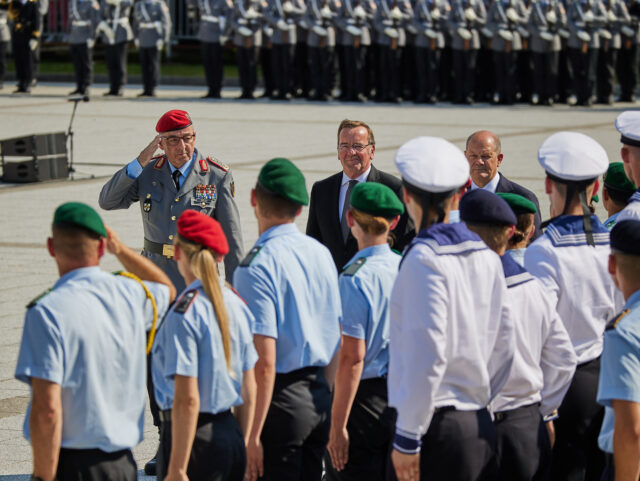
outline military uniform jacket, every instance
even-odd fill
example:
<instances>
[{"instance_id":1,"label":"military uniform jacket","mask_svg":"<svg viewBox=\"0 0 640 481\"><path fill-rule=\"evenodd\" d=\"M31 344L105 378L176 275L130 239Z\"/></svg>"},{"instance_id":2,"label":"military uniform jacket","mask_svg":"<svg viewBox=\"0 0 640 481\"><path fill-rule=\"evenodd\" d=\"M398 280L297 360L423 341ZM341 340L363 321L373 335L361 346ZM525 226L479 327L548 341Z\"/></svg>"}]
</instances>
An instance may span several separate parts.
<instances>
[{"instance_id":1,"label":"military uniform jacket","mask_svg":"<svg viewBox=\"0 0 640 481\"><path fill-rule=\"evenodd\" d=\"M338 43L345 46L353 46L356 38L356 37L346 29L350 26L358 27L361 31L359 37L360 45L365 46L371 45L370 23L373 19L377 8L375 4L372 0L343 0L338 15L337 24L339 28ZM365 18L360 18L356 17L354 9L359 5L365 10Z\"/></svg>"},{"instance_id":2,"label":"military uniform jacket","mask_svg":"<svg viewBox=\"0 0 640 481\"><path fill-rule=\"evenodd\" d=\"M518 0L512 0L505 4L500 0L493 0L487 14L487 26L494 34L491 40L491 50L499 52L506 52L507 45L507 41L497 33L501 30L506 30L512 33L513 39L511 42L511 50L522 50L522 44L521 37L517 29L518 24L526 24L527 18L524 5ZM508 19L506 12L508 8L513 8L520 18L519 22L516 24Z\"/></svg>"},{"instance_id":3,"label":"military uniform jacket","mask_svg":"<svg viewBox=\"0 0 640 481\"><path fill-rule=\"evenodd\" d=\"M476 50L480 48L481 43L479 30L486 24L487 18L487 13L482 0L470 0L466 3L461 0L453 0L448 19L448 28L450 35L452 48L458 50L464 50L464 39L456 32L460 28L465 28L469 30L472 35L469 45L470 49ZM465 12L466 8L472 8L477 18L472 22L468 21L465 16Z\"/></svg>"},{"instance_id":4,"label":"military uniform jacket","mask_svg":"<svg viewBox=\"0 0 640 481\"><path fill-rule=\"evenodd\" d=\"M10 32L8 24L8 8L9 2L6 0L0 0L0 42L10 42Z\"/></svg>"},{"instance_id":5,"label":"military uniform jacket","mask_svg":"<svg viewBox=\"0 0 640 481\"><path fill-rule=\"evenodd\" d=\"M503 255L501 259L508 289L508 296L515 329L516 347L512 367L507 381L497 396L493 400L490 407L493 412L507 411L540 402L540 412L543 417L551 415L560 405L572 380L576 365L576 357L568 334L553 304L547 298L544 286L509 255Z\"/></svg>"},{"instance_id":6,"label":"military uniform jacket","mask_svg":"<svg viewBox=\"0 0 640 481\"><path fill-rule=\"evenodd\" d=\"M596 32L605 25L606 19L606 12L603 5L599 0L595 0L590 9L593 16L593 20L588 22L585 20L586 8L581 2L576 0L569 7L567 11L567 18L570 36L566 45L570 48L582 48L583 41L577 37L579 31L586 31L591 37L589 43L589 48L600 48L600 37Z\"/></svg>"},{"instance_id":7,"label":"military uniform jacket","mask_svg":"<svg viewBox=\"0 0 640 481\"><path fill-rule=\"evenodd\" d=\"M41 28L42 18L39 13L37 0L28 0L23 4L18 0L13 0L9 3L8 12L8 16L12 23L12 31L13 35L18 35L24 38L25 37L37 39L41 36Z\"/></svg>"},{"instance_id":8,"label":"military uniform jacket","mask_svg":"<svg viewBox=\"0 0 640 481\"><path fill-rule=\"evenodd\" d=\"M166 157L160 156L153 159L136 179L131 179L127 174L127 166L120 170L106 183L100 194L99 204L105 210L126 209L133 203L139 201L141 210L145 239L161 244L172 244L177 231L177 219L187 209L193 209L204 213L219 221L227 238L230 250L224 261L226 277L229 281L242 256L243 243L238 209L234 199L235 189L232 175L228 167L211 158L206 158L197 150L191 169L177 193ZM185 285L174 260L144 250L143 254L167 273L178 291L184 289ZM210 195L204 196L202 186L206 186Z\"/></svg>"},{"instance_id":9,"label":"military uniform jacket","mask_svg":"<svg viewBox=\"0 0 640 481\"><path fill-rule=\"evenodd\" d=\"M385 33L385 29L392 28L396 30L398 34L397 41L397 46L402 47L406 45L406 38L405 25L412 19L413 15L412 7L408 1L404 0L378 0L377 12L374 19L375 35L375 43L382 46L391 46L392 42L392 38ZM392 12L396 5L402 14L402 18L395 20L392 17Z\"/></svg>"},{"instance_id":10,"label":"military uniform jacket","mask_svg":"<svg viewBox=\"0 0 640 481\"><path fill-rule=\"evenodd\" d=\"M631 17L628 12L625 4L620 0L613 0L606 3L605 7L607 8L607 23L606 27L613 37L609 42L609 47L616 49L620 49L622 45L622 39L621 26L629 26L631 23Z\"/></svg>"},{"instance_id":11,"label":"military uniform jacket","mask_svg":"<svg viewBox=\"0 0 640 481\"><path fill-rule=\"evenodd\" d=\"M414 38L414 45L417 47L430 47L432 39L426 35L425 30L430 29L436 33L436 48L441 49L445 47L445 35L447 27L448 16L451 9L447 0L420 0L414 5L412 24L417 32ZM432 15L434 10L438 11L439 18L434 19Z\"/></svg>"},{"instance_id":12,"label":"military uniform jacket","mask_svg":"<svg viewBox=\"0 0 640 481\"><path fill-rule=\"evenodd\" d=\"M531 6L528 24L528 28L531 34L529 41L529 48L532 52L543 53L554 51L560 51L561 47L561 40L557 30L560 28L566 28L567 19L565 10L560 1L552 0L544 4L538 1L534 1ZM547 32L553 35L553 40L549 41L544 39L540 36L542 32ZM556 17L555 23L548 22L547 13L553 11Z\"/></svg>"},{"instance_id":13,"label":"military uniform jacket","mask_svg":"<svg viewBox=\"0 0 640 481\"><path fill-rule=\"evenodd\" d=\"M134 32L136 37L139 41L140 48L148 48L155 47L158 40L168 43L171 31L171 20L169 14L169 9L163 0L157 0L141 1L135 2L133 15L134 17Z\"/></svg>"},{"instance_id":14,"label":"military uniform jacket","mask_svg":"<svg viewBox=\"0 0 640 481\"><path fill-rule=\"evenodd\" d=\"M104 20L114 35L114 44L131 41L133 38L133 32L129 20L132 4L131 0L113 0L110 2L102 2L101 15ZM105 44L111 43L108 37L103 34L102 39Z\"/></svg>"},{"instance_id":15,"label":"military uniform jacket","mask_svg":"<svg viewBox=\"0 0 640 481\"><path fill-rule=\"evenodd\" d=\"M225 36L228 31L234 6L231 0L197 0L197 1L188 2L197 5L200 15L198 38L201 42L220 43L221 41L220 37Z\"/></svg>"},{"instance_id":16,"label":"military uniform jacket","mask_svg":"<svg viewBox=\"0 0 640 481\"><path fill-rule=\"evenodd\" d=\"M307 45L310 47L319 47L324 39L324 46L329 47L334 47L336 43L336 33L335 24L337 7L334 0L308 0L308 6L307 10L306 21L309 27L307 37ZM327 32L326 36L321 36L313 30L314 25L324 28ZM325 18L322 12L325 5L331 14L331 18Z\"/></svg>"},{"instance_id":17,"label":"military uniform jacket","mask_svg":"<svg viewBox=\"0 0 640 481\"><path fill-rule=\"evenodd\" d=\"M268 7L265 9L264 14L266 20L274 32L270 37L272 44L279 45L287 44L293 46L296 42L296 26L297 22L305 13L305 9L301 8L297 3L289 2L293 7L293 11L289 13L285 13L284 3L287 1L277 0L269 0ZM287 25L287 29L283 30L278 25L284 26L282 22Z\"/></svg>"},{"instance_id":18,"label":"military uniform jacket","mask_svg":"<svg viewBox=\"0 0 640 481\"><path fill-rule=\"evenodd\" d=\"M98 2L95 0L71 0L69 7L69 21L71 28L69 35L69 44L80 44L85 43L89 40L95 38L96 34L96 28L100 20L100 11Z\"/></svg>"},{"instance_id":19,"label":"military uniform jacket","mask_svg":"<svg viewBox=\"0 0 640 481\"><path fill-rule=\"evenodd\" d=\"M250 38L251 47L260 47L262 43L262 21L261 2L258 0L235 0L233 6L231 18L231 27L233 30L233 44L237 47L246 47L247 37L239 33L239 29L242 27L250 29L253 33ZM250 18L247 12L252 10L261 17Z\"/></svg>"}]
</instances>

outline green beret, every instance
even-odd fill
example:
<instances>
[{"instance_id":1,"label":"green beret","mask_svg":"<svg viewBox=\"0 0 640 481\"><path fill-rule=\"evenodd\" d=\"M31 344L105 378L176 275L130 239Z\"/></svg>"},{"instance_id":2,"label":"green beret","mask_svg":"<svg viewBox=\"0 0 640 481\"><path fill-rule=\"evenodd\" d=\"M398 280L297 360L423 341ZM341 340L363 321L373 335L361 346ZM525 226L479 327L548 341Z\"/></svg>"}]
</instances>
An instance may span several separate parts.
<instances>
[{"instance_id":1,"label":"green beret","mask_svg":"<svg viewBox=\"0 0 640 481\"><path fill-rule=\"evenodd\" d=\"M72 225L84 228L103 237L107 236L106 228L102 220L96 211L86 204L78 202L70 202L61 205L57 208L54 214L53 225Z\"/></svg>"},{"instance_id":2,"label":"green beret","mask_svg":"<svg viewBox=\"0 0 640 481\"><path fill-rule=\"evenodd\" d=\"M361 182L354 187L351 194L350 201L351 206L360 211L376 216L380 216L390 218L404 213L405 208L403 204L394 192L388 186L375 182Z\"/></svg>"},{"instance_id":3,"label":"green beret","mask_svg":"<svg viewBox=\"0 0 640 481\"><path fill-rule=\"evenodd\" d=\"M309 199L304 176L300 170L289 160L284 158L274 158L265 164L260 171L258 178L259 183L270 191L296 204L308 206Z\"/></svg>"},{"instance_id":4,"label":"green beret","mask_svg":"<svg viewBox=\"0 0 640 481\"><path fill-rule=\"evenodd\" d=\"M634 183L629 180L624 171L624 166L622 162L614 162L609 164L607 171L603 177L604 185L608 188L624 192L634 192L636 189Z\"/></svg>"},{"instance_id":5,"label":"green beret","mask_svg":"<svg viewBox=\"0 0 640 481\"><path fill-rule=\"evenodd\" d=\"M537 212L537 208L535 204L531 201L524 197L518 194L510 193L497 193L498 197L499 196L507 202L516 215L532 213L534 214Z\"/></svg>"}]
</instances>

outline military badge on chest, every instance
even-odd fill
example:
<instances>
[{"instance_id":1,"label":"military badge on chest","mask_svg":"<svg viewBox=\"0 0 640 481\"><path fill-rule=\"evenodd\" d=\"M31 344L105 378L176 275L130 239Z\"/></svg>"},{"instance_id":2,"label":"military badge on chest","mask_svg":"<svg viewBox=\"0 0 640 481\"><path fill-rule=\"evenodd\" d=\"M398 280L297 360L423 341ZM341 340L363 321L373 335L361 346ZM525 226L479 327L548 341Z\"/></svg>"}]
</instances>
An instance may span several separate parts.
<instances>
[{"instance_id":1,"label":"military badge on chest","mask_svg":"<svg viewBox=\"0 0 640 481\"><path fill-rule=\"evenodd\" d=\"M152 202L149 194L148 193L143 203L143 211L147 213L149 213L152 207Z\"/></svg>"},{"instance_id":2,"label":"military badge on chest","mask_svg":"<svg viewBox=\"0 0 640 481\"><path fill-rule=\"evenodd\" d=\"M217 198L216 186L212 185L198 184L194 189L194 194L191 200L191 206L199 206L203 208L213 206Z\"/></svg>"}]
</instances>

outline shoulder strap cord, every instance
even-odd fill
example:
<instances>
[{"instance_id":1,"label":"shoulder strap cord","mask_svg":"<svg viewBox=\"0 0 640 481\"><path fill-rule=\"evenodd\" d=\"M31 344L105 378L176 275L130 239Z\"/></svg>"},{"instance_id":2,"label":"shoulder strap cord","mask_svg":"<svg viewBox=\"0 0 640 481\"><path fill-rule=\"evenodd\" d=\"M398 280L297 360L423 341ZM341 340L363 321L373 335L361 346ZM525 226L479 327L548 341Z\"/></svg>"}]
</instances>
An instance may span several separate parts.
<instances>
[{"instance_id":1,"label":"shoulder strap cord","mask_svg":"<svg viewBox=\"0 0 640 481\"><path fill-rule=\"evenodd\" d=\"M151 329L150 329L147 341L146 352L147 356L150 352L154 341L157 327L158 311L156 302L153 296L147 287L140 278L129 272L121 271L116 274L132 279L139 283L142 287L145 293L147 298L151 303L153 311L153 316Z\"/></svg>"}]
</instances>

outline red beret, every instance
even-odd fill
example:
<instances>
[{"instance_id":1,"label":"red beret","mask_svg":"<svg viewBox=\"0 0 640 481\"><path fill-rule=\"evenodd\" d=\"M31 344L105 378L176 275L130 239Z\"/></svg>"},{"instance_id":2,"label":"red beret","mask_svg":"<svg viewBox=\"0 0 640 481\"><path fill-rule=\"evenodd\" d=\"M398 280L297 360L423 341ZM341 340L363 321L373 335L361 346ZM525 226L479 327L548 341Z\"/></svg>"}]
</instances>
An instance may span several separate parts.
<instances>
[{"instance_id":1,"label":"red beret","mask_svg":"<svg viewBox=\"0 0 640 481\"><path fill-rule=\"evenodd\" d=\"M188 113L182 110L172 110L165 113L158 121L156 127L156 131L159 133L180 130L192 125L192 121Z\"/></svg>"},{"instance_id":2,"label":"red beret","mask_svg":"<svg viewBox=\"0 0 640 481\"><path fill-rule=\"evenodd\" d=\"M177 223L178 233L182 238L208 248L221 255L226 255L229 251L228 243L225 235L220 225L217 221L210 217L194 210L188 209L183 212Z\"/></svg>"}]
</instances>

